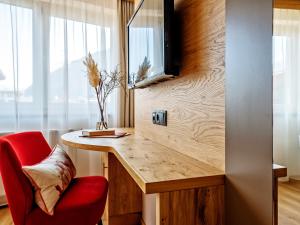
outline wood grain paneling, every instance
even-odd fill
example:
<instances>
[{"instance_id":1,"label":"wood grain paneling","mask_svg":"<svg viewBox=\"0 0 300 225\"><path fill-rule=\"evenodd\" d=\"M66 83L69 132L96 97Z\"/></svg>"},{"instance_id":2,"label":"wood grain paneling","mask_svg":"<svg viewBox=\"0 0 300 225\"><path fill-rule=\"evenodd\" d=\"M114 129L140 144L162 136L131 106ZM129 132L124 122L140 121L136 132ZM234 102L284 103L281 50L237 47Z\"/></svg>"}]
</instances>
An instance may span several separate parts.
<instances>
[{"instance_id":1,"label":"wood grain paneling","mask_svg":"<svg viewBox=\"0 0 300 225\"><path fill-rule=\"evenodd\" d=\"M197 189L184 190L171 192L161 193L157 195L156 206L157 213L157 218L156 225L224 225L224 187L222 184L221 186L209 187Z\"/></svg>"},{"instance_id":2,"label":"wood grain paneling","mask_svg":"<svg viewBox=\"0 0 300 225\"><path fill-rule=\"evenodd\" d=\"M175 0L175 7L176 15L180 24L176 25L181 29L177 33L180 37L182 49L181 50L181 69L180 76L173 80L158 84L142 90L136 90L135 95L136 102L135 107L136 123L136 131L140 133L144 136L194 158L203 161L224 171L224 156L225 152L224 141L225 130L224 125L224 84L225 76L224 72L225 30L225 0L191 0L187 1L181 0ZM151 117L151 112L157 109L164 109L168 111L168 127L162 127L152 124Z\"/></svg>"},{"instance_id":3,"label":"wood grain paneling","mask_svg":"<svg viewBox=\"0 0 300 225\"><path fill-rule=\"evenodd\" d=\"M287 175L287 167L276 164L273 164L273 176L277 178L282 177L286 177Z\"/></svg>"},{"instance_id":4,"label":"wood grain paneling","mask_svg":"<svg viewBox=\"0 0 300 225\"><path fill-rule=\"evenodd\" d=\"M300 10L300 0L274 0L274 8L289 9L293 9Z\"/></svg>"},{"instance_id":5,"label":"wood grain paneling","mask_svg":"<svg viewBox=\"0 0 300 225\"><path fill-rule=\"evenodd\" d=\"M116 216L112 216L109 218L109 222L108 225L140 225L141 223L141 214L139 213L131 213L133 214L128 214ZM106 225L105 223L104 221L104 225Z\"/></svg>"},{"instance_id":6,"label":"wood grain paneling","mask_svg":"<svg viewBox=\"0 0 300 225\"><path fill-rule=\"evenodd\" d=\"M278 178L282 177L286 177L287 175L287 168L283 166L277 164L273 164L273 200L273 225L278 225Z\"/></svg>"},{"instance_id":7,"label":"wood grain paneling","mask_svg":"<svg viewBox=\"0 0 300 225\"><path fill-rule=\"evenodd\" d=\"M122 224L117 221L123 221L122 225L135 225L140 223L142 208L142 191L132 178L120 163L113 153L108 153L108 178L109 184L108 203L109 225L113 225Z\"/></svg>"}]
</instances>

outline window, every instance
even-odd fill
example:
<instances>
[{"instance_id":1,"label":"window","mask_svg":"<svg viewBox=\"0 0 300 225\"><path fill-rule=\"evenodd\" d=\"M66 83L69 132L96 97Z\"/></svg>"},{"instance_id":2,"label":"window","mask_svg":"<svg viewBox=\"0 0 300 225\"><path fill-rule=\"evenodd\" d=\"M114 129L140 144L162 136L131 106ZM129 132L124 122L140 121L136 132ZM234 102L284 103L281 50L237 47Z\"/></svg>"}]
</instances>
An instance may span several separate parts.
<instances>
[{"instance_id":1,"label":"window","mask_svg":"<svg viewBox=\"0 0 300 225\"><path fill-rule=\"evenodd\" d=\"M5 4L0 3L0 34L1 38L0 49L0 131L4 131L32 129L59 129L87 127L96 123L98 115L98 111L94 92L89 86L82 61L88 52L92 54L101 67L107 69L112 67L111 38L111 27L106 24L93 23L91 19L87 23L76 17L71 13L72 17L69 18L61 14L61 10L51 11L55 7L50 7L48 3L38 1L36 5L28 7ZM114 101L113 97L107 101Z\"/></svg>"},{"instance_id":2,"label":"window","mask_svg":"<svg viewBox=\"0 0 300 225\"><path fill-rule=\"evenodd\" d=\"M0 81L0 102L1 106L0 115L0 130L13 130L15 126L11 117L16 115L16 111L20 112L23 118L27 117L31 110L27 105L33 104L33 98L32 93L30 90L33 84L32 61L32 10L27 8L18 7L0 3L0 13L1 17L0 22L0 35L1 39L0 46L0 69L2 74L2 78ZM26 119L22 119L22 123L26 123ZM14 103L18 101L18 105Z\"/></svg>"}]
</instances>

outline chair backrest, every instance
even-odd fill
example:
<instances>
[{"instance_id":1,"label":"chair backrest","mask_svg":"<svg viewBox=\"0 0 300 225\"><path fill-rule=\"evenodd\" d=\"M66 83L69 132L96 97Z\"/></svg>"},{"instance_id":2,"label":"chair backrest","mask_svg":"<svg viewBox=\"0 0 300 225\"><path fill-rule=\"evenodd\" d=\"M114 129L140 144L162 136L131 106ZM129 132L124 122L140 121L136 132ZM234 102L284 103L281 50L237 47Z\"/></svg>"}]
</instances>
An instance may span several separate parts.
<instances>
[{"instance_id":1,"label":"chair backrest","mask_svg":"<svg viewBox=\"0 0 300 225\"><path fill-rule=\"evenodd\" d=\"M33 205L33 190L29 181L22 171L22 165L33 165L45 159L50 153L51 149L43 136L41 132L24 132L21 133L4 136L0 138L0 170L7 199L13 219L15 225L24 225L25 223L26 217L31 210Z\"/></svg>"}]
</instances>

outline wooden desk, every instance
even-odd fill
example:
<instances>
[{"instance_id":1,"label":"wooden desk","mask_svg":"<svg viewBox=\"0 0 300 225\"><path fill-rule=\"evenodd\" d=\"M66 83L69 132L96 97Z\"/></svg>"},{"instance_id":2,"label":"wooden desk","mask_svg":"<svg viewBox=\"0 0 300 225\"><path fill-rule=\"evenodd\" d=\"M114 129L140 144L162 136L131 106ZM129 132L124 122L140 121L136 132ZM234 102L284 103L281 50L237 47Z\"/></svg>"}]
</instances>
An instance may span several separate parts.
<instances>
[{"instance_id":1,"label":"wooden desk","mask_svg":"<svg viewBox=\"0 0 300 225\"><path fill-rule=\"evenodd\" d=\"M286 177L287 175L287 167L282 166L277 164L273 164L273 175L275 178Z\"/></svg>"},{"instance_id":2,"label":"wooden desk","mask_svg":"<svg viewBox=\"0 0 300 225\"><path fill-rule=\"evenodd\" d=\"M274 181L273 188L273 225L278 225L278 178L282 177L286 177L287 175L287 168L283 166L277 164L273 164L273 183Z\"/></svg>"},{"instance_id":3,"label":"wooden desk","mask_svg":"<svg viewBox=\"0 0 300 225\"><path fill-rule=\"evenodd\" d=\"M217 169L207 164L182 154L174 150L135 134L133 129L124 129L133 134L123 138L116 139L94 138L86 138L80 137L81 131L72 132L62 136L62 141L67 146L80 149L107 152L104 162L104 169L106 169L106 175L109 181L108 210L108 225L114 225L120 224L125 225L131 225L140 224L142 208L142 192L147 194L152 193L156 193L156 225L193 225L197 224L206 225L224 225L224 172Z\"/></svg>"}]
</instances>

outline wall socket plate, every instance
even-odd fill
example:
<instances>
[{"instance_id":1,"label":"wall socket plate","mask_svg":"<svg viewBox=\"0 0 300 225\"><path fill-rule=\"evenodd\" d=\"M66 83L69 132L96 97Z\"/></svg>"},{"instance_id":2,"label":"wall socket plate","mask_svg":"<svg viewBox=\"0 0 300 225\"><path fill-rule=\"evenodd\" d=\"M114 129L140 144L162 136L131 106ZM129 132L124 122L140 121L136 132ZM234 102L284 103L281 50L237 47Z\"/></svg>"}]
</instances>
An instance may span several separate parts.
<instances>
[{"instance_id":1,"label":"wall socket plate","mask_svg":"<svg viewBox=\"0 0 300 225\"><path fill-rule=\"evenodd\" d=\"M165 110L157 110L152 113L152 123L157 125L166 126L167 126L167 111Z\"/></svg>"}]
</instances>

